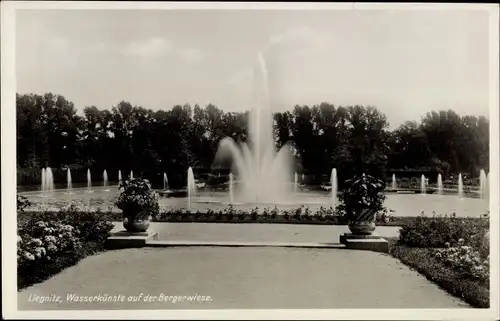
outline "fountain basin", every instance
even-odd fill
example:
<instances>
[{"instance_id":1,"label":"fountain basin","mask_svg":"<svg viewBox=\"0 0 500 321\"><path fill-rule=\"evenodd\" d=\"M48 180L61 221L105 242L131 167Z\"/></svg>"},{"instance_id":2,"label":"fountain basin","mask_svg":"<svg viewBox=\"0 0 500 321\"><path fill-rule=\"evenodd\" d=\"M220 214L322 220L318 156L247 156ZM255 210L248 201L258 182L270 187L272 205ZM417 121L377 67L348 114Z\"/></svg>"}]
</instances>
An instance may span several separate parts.
<instances>
[{"instance_id":1,"label":"fountain basin","mask_svg":"<svg viewBox=\"0 0 500 321\"><path fill-rule=\"evenodd\" d=\"M489 207L489 202L485 199L465 197L460 200L456 194L450 195L432 195L387 193L384 205L389 209L394 211L390 215L397 216L415 216L420 215L422 211L428 216L432 216L434 211L439 215L455 213L457 217L480 217ZM46 205L50 208L57 208L74 204L86 208L90 206L92 210L100 209L106 211L110 207L114 210L119 210L113 205L119 194L119 189L113 189L108 193L99 188L95 188L94 193L88 193L84 190L73 190L73 195L65 194L66 189L56 190L41 197L39 192L20 193L33 203L32 210L37 210L36 206ZM232 205L239 210L248 211L257 207L260 209L276 207L283 210L292 210L302 206L308 207L311 211L315 211L322 207L327 209L333 205L330 193L314 192L302 192L295 194L292 200L279 202L245 202L236 196ZM191 210L195 212L204 212L208 210L220 210L230 205L229 193L217 191L199 191L196 196L192 198ZM159 199L159 204L162 210L171 209L188 209L188 199L184 197L164 197Z\"/></svg>"}]
</instances>

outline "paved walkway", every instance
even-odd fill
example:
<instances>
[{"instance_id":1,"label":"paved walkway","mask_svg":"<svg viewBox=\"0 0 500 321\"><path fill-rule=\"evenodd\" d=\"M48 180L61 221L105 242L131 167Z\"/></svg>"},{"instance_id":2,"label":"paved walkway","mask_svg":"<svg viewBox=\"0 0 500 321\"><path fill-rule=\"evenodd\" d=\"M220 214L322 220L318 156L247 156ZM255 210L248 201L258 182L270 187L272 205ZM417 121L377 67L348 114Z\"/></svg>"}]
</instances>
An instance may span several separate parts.
<instances>
[{"instance_id":1,"label":"paved walkway","mask_svg":"<svg viewBox=\"0 0 500 321\"><path fill-rule=\"evenodd\" d=\"M18 309L40 310L61 309L81 310L112 309L258 309L411 308L451 308L468 307L465 303L451 296L389 255L365 251L356 251L337 248L328 249L236 247L172 247L117 250L90 257L41 284L33 286L18 293ZM228 241L233 237L238 241L247 241L314 242L338 240L337 234L342 227L318 226L235 224L176 224L153 225L157 229L163 228L164 235L169 239ZM73 296L117 296L118 302L77 302L69 298ZM61 297L59 302L32 303L39 296Z\"/></svg>"},{"instance_id":2,"label":"paved walkway","mask_svg":"<svg viewBox=\"0 0 500 321\"><path fill-rule=\"evenodd\" d=\"M339 243L339 236L350 232L347 226L337 225L317 225L295 224L221 223L152 223L148 231L159 232L159 240L181 241L216 242L246 242L293 243ZM376 232L383 237L397 237L399 234L399 227L380 226L376 228ZM120 231L124 229L121 222L115 222L114 232Z\"/></svg>"},{"instance_id":3,"label":"paved walkway","mask_svg":"<svg viewBox=\"0 0 500 321\"><path fill-rule=\"evenodd\" d=\"M191 247L163 249L149 248L111 251L85 259L76 266L68 269L44 283L36 285L17 294L19 309L61 310L132 309L257 309L386 308L442 308L467 307L461 301L452 297L424 278L389 256L366 251L355 251L334 249L253 248ZM123 296L125 302L70 302L67 295L72 293L78 296ZM165 302L165 296L201 296L205 296L204 301ZM61 303L38 303L28 302L37 296L61 296ZM142 293L139 302L128 302L129 298L137 297ZM143 302L146 296L153 302Z\"/></svg>"}]
</instances>

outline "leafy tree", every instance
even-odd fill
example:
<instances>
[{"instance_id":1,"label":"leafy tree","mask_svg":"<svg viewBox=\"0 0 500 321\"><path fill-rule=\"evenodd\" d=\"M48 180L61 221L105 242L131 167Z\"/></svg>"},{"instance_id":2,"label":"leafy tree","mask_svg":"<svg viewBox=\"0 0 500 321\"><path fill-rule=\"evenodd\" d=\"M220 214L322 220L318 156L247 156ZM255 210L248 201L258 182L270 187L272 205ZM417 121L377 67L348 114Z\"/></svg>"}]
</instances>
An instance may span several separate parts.
<instances>
[{"instance_id":1,"label":"leafy tree","mask_svg":"<svg viewBox=\"0 0 500 321\"><path fill-rule=\"evenodd\" d=\"M123 101L109 109L100 109L95 106L84 107L83 116L77 115L74 105L63 96L48 93L43 95L31 94L16 94L17 136L17 164L19 173L34 173L31 184L39 180L39 171L41 167L49 166L55 169L69 167L100 171L107 169L111 176L121 170L124 176L131 170L148 178L154 185L161 184L163 173L167 173L171 188L185 187L187 167L193 167L197 176L210 171L220 140L225 137L230 137L237 141L248 141L248 125L249 113L224 112L211 103L206 106L177 105L170 109L155 111ZM301 173L310 174L317 183L328 181L331 168L337 168L340 188L350 178L363 173L385 180L387 171L399 170L430 171L442 172L445 177L460 172L474 177L478 176L481 169L489 170L489 122L484 116L460 116L451 110L430 112L418 122L408 121L392 131L388 131L388 123L385 115L372 106L336 106L324 102L313 106L295 106L293 110L273 114L276 150L289 143L297 158L297 168ZM73 178L84 180L84 174ZM30 183L25 178L19 183Z\"/></svg>"}]
</instances>

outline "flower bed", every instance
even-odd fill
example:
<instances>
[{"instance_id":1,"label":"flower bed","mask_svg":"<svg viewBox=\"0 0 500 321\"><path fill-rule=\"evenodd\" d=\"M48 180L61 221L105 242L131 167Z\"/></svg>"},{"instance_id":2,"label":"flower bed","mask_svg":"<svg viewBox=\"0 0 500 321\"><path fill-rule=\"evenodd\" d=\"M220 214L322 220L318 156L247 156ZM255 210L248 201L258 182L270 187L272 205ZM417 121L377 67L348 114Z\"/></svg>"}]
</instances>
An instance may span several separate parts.
<instances>
[{"instance_id":1,"label":"flower bed","mask_svg":"<svg viewBox=\"0 0 500 321\"><path fill-rule=\"evenodd\" d=\"M160 210L157 214L152 217L152 222L169 222L188 223L192 222L207 223L269 223L292 224L312 224L335 225L344 225L348 224L346 215L340 210L331 207L327 208L322 207L315 211L305 206L289 210L284 210L273 207L260 208L256 207L249 210L245 210L235 209L232 205L220 210L192 211L184 209L166 209ZM58 218L70 209L82 213L89 213L87 207L83 206L67 206L58 210L50 211L26 211L17 214L18 216L30 218L35 216L38 217L49 217ZM378 214L376 218L377 225L382 226L399 226L406 222L411 222L416 217L393 217L386 211ZM123 217L122 213L115 211L111 208L106 211L96 211L101 218L111 221L122 221Z\"/></svg>"},{"instance_id":2,"label":"flower bed","mask_svg":"<svg viewBox=\"0 0 500 321\"><path fill-rule=\"evenodd\" d=\"M162 209L152 218L152 222L165 222L188 223L194 222L203 223L268 223L293 224L347 225L348 221L342 210L323 207L314 211L305 206L299 207L295 209L283 210L276 207L267 207L261 208L257 207L247 210L239 209L229 206L221 210L192 211L185 209L178 209L174 208ZM22 212L18 212L18 219L37 217L41 218L48 217L59 220L61 216L65 216L68 211L75 211L80 213L88 213L88 215L96 215L102 219L110 221L123 221L123 213L115 211L112 207L104 211L99 210L90 212L86 206L78 206L72 205L70 206L61 207L57 210L39 211L41 210L29 210ZM403 217L392 216L388 211L381 211L376 218L376 226L412 226L419 218L419 216ZM480 218L461 218L462 221L469 222L473 225L483 224Z\"/></svg>"},{"instance_id":3,"label":"flower bed","mask_svg":"<svg viewBox=\"0 0 500 321\"><path fill-rule=\"evenodd\" d=\"M451 294L461 298L473 306L483 308L489 308L489 302L489 219L487 214L480 218L474 219L464 219L453 217L425 217L419 216L412 221L402 225L399 240L391 242L390 253L404 263L412 267Z\"/></svg>"},{"instance_id":4,"label":"flower bed","mask_svg":"<svg viewBox=\"0 0 500 321\"><path fill-rule=\"evenodd\" d=\"M25 212L20 208L18 212L17 247L18 290L42 281L70 266L74 265L83 258L89 255L94 254L104 249L104 243L114 226L104 212L82 212L73 207L56 212Z\"/></svg>"}]
</instances>

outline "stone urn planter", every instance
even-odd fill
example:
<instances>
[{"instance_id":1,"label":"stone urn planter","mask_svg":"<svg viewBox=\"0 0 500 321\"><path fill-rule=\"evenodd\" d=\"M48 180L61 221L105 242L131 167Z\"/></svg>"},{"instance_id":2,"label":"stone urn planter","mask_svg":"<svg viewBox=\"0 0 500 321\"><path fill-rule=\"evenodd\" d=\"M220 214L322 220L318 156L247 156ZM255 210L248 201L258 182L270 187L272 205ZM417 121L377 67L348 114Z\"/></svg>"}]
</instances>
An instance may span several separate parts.
<instances>
[{"instance_id":1,"label":"stone urn planter","mask_svg":"<svg viewBox=\"0 0 500 321\"><path fill-rule=\"evenodd\" d=\"M120 185L121 192L119 197L115 204L123 213L123 226L127 232L136 233L146 232L148 229L152 220L159 212L158 195L152 188L150 183L147 179L139 178L133 178L121 182Z\"/></svg>"},{"instance_id":2,"label":"stone urn planter","mask_svg":"<svg viewBox=\"0 0 500 321\"><path fill-rule=\"evenodd\" d=\"M376 211L371 209L361 209L356 211L356 213L352 219L348 222L348 227L352 234L359 235L371 235L376 227L375 221L376 219Z\"/></svg>"},{"instance_id":3,"label":"stone urn planter","mask_svg":"<svg viewBox=\"0 0 500 321\"><path fill-rule=\"evenodd\" d=\"M346 187L344 191L340 196L340 208L345 212L349 229L353 235L371 235L374 231L376 227L375 223L377 214L385 209L383 205L385 198L384 191L385 187L383 181L370 175L363 174L354 177L346 181Z\"/></svg>"},{"instance_id":4,"label":"stone urn planter","mask_svg":"<svg viewBox=\"0 0 500 321\"><path fill-rule=\"evenodd\" d=\"M152 219L152 217L151 216L146 219L140 220L141 219L129 220L126 216L123 221L123 225L126 231L133 233L135 233L146 232L150 226L150 223Z\"/></svg>"}]
</instances>

